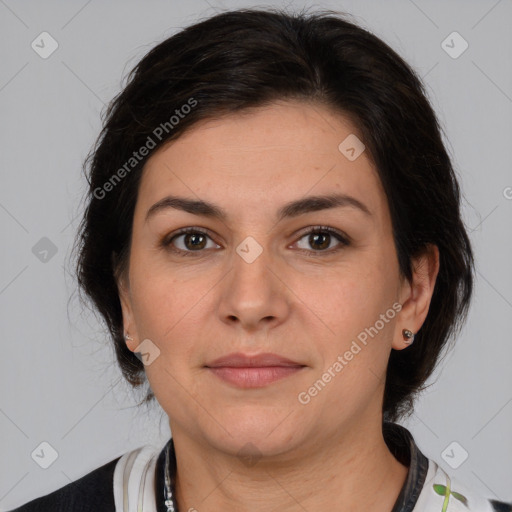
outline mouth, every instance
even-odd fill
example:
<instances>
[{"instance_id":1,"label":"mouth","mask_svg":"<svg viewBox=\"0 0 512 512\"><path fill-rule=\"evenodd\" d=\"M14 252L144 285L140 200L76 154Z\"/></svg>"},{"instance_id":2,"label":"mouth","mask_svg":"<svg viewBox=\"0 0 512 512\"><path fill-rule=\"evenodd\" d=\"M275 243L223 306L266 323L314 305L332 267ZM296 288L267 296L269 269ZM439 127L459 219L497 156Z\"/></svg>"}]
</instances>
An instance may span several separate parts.
<instances>
[{"instance_id":1,"label":"mouth","mask_svg":"<svg viewBox=\"0 0 512 512\"><path fill-rule=\"evenodd\" d=\"M205 366L211 373L225 382L241 388L257 388L266 386L272 383L297 373L307 366L275 354L267 353L252 356L240 353L235 353L224 356L209 363Z\"/></svg>"}]
</instances>

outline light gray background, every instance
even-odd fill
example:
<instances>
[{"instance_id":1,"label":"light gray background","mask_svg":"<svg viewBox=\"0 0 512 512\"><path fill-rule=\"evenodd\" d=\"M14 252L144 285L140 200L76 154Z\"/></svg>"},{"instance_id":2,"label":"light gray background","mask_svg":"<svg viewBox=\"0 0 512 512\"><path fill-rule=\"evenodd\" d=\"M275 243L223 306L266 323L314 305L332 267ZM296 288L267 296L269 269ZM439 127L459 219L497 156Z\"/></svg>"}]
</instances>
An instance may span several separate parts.
<instances>
[{"instance_id":1,"label":"light gray background","mask_svg":"<svg viewBox=\"0 0 512 512\"><path fill-rule=\"evenodd\" d=\"M1 150L0 224L2 236L0 275L0 308L2 335L0 426L1 431L0 508L8 509L60 487L133 448L149 443L161 446L170 435L166 417L159 408L149 413L133 408L135 401L117 368L102 325L77 302L70 253L78 223L85 183L80 166L100 129L102 107L119 91L122 78L152 46L200 18L228 8L259 5L330 8L352 13L358 22L386 41L421 73L445 131L465 195L464 214L476 252L478 270L475 297L468 321L455 348L439 367L429 392L423 395L411 420L403 424L411 430L421 449L449 472L489 497L512 501L512 339L509 328L512 317L512 187L512 104L512 1L325 1L318 4L276 1L268 4L213 0L166 1L52 2L0 0L1 64L0 68ZM30 46L42 31L48 31L60 46L48 59L42 59ZM30 456L43 440L55 448L59 458L47 469L40 468ZM446 53L440 43L455 30L470 44L467 50L455 60ZM458 469L452 469L442 457L443 450L456 440L470 455ZM43 237L49 238L59 251L44 264L31 249Z\"/></svg>"}]
</instances>

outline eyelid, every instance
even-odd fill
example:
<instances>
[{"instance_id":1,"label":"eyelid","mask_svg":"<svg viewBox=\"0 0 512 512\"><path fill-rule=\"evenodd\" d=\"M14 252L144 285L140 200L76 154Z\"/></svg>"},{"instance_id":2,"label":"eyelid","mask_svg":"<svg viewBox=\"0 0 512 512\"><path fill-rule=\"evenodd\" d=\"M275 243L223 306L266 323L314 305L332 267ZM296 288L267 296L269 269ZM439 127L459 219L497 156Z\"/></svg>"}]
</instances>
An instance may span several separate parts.
<instances>
[{"instance_id":1,"label":"eyelid","mask_svg":"<svg viewBox=\"0 0 512 512\"><path fill-rule=\"evenodd\" d=\"M333 227L322 225L315 225L313 226L309 226L303 229L298 233L294 234L297 239L293 244L294 245L300 241L304 236L319 233L326 233L336 238L339 243L334 248L323 250L296 249L311 255L320 256L324 255L326 256L337 252L343 248L352 244L351 238L343 232Z\"/></svg>"},{"instance_id":2,"label":"eyelid","mask_svg":"<svg viewBox=\"0 0 512 512\"><path fill-rule=\"evenodd\" d=\"M201 227L190 226L190 227L181 228L167 236L163 237L159 245L181 255L190 255L199 254L205 251L185 251L181 249L174 247L172 242L178 237L182 235L191 233L196 234L200 234L205 235L216 244L219 245L214 239L209 229Z\"/></svg>"},{"instance_id":3,"label":"eyelid","mask_svg":"<svg viewBox=\"0 0 512 512\"><path fill-rule=\"evenodd\" d=\"M336 235L340 238L346 243L351 243L351 238L342 231L339 230L330 226L322 225L313 225L302 229L293 236L301 238L305 235L319 232L323 233L325 232ZM320 252L319 250L315 252Z\"/></svg>"}]
</instances>

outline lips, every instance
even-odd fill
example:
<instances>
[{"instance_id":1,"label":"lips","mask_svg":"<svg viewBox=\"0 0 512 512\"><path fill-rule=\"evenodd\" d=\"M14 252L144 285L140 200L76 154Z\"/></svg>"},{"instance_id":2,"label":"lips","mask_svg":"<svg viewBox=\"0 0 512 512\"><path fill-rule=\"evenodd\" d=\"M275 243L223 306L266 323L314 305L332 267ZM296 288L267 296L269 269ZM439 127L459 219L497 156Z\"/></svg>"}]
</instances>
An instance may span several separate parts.
<instances>
[{"instance_id":1,"label":"lips","mask_svg":"<svg viewBox=\"0 0 512 512\"><path fill-rule=\"evenodd\" d=\"M264 353L252 356L241 353L232 353L217 359L207 364L206 366L211 368L228 367L239 368L262 367L302 367L304 365L273 353Z\"/></svg>"},{"instance_id":2,"label":"lips","mask_svg":"<svg viewBox=\"0 0 512 512\"><path fill-rule=\"evenodd\" d=\"M266 353L251 356L246 354L238 353L233 353L217 359L205 365L211 373L224 382L239 388L260 388L299 372L306 366L276 354Z\"/></svg>"}]
</instances>

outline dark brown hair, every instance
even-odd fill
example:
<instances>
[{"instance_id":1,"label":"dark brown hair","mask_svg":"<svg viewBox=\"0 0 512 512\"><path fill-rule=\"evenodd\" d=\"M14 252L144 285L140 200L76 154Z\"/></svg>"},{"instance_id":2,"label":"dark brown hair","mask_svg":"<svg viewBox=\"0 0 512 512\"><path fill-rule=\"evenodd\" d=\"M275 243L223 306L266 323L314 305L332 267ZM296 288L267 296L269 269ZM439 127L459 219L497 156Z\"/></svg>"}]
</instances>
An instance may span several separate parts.
<instances>
[{"instance_id":1,"label":"dark brown hair","mask_svg":"<svg viewBox=\"0 0 512 512\"><path fill-rule=\"evenodd\" d=\"M422 253L429 244L435 244L440 250L440 269L427 317L413 344L405 350L392 350L387 369L383 408L384 420L394 421L413 412L414 399L432 373L448 340L460 327L467 313L473 287L473 253L461 218L459 185L441 136L442 131L418 75L382 40L333 11L290 13L278 10L240 9L219 14L186 28L154 47L132 70L123 89L112 101L105 112L103 130L83 166L89 185L86 208L75 246L78 251L77 272L79 284L104 319L114 342L118 362L126 379L136 388L145 382L144 365L126 346L123 336L123 321L116 280L128 262L133 216L142 169L147 158L164 144L178 137L200 120L210 119L280 100L292 99L318 103L349 118L360 131L368 155L378 172L388 200L400 271L405 278L411 279L411 258ZM142 156L138 149L151 147L149 154ZM155 397L149 389L144 403Z\"/></svg>"}]
</instances>

